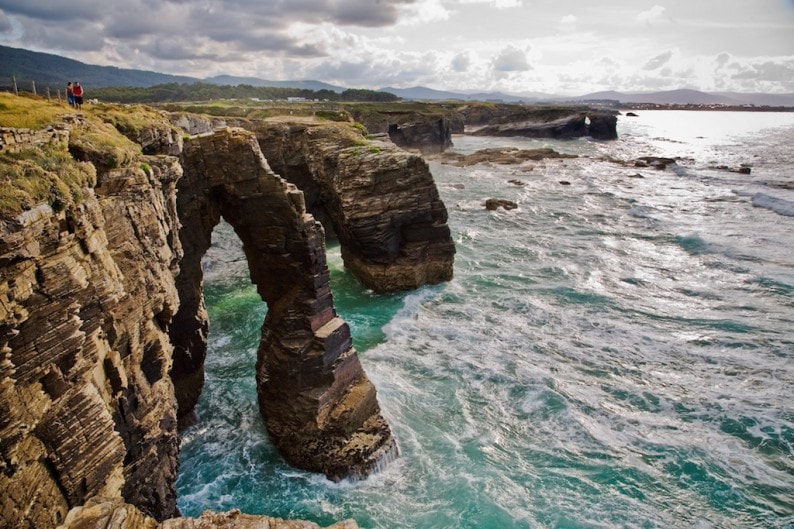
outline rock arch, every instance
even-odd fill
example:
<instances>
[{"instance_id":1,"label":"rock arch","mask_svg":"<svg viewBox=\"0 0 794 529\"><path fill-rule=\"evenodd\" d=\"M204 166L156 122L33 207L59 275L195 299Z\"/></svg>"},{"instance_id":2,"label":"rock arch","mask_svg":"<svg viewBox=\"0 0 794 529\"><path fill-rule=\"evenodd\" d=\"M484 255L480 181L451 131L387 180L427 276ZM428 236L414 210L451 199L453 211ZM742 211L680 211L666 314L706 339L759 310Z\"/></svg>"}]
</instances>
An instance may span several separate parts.
<instances>
[{"instance_id":1,"label":"rock arch","mask_svg":"<svg viewBox=\"0 0 794 529\"><path fill-rule=\"evenodd\" d=\"M268 307L258 351L257 374L258 399L271 439L292 466L323 473L332 479L365 476L383 458L396 454L396 445L386 421L381 416L374 386L367 378L353 348L348 325L336 315L331 294L322 226L306 211L302 192L275 174L266 163L253 134L240 129L227 128L186 140L182 158L185 176L178 182L177 211L181 223L180 238L184 253L176 281L181 304L169 330L174 353L171 375L176 392L182 424L189 420L203 385L203 365L207 347L208 322L202 295L201 258L209 247L212 230L222 217L231 224L243 244L253 282Z\"/></svg>"}]
</instances>

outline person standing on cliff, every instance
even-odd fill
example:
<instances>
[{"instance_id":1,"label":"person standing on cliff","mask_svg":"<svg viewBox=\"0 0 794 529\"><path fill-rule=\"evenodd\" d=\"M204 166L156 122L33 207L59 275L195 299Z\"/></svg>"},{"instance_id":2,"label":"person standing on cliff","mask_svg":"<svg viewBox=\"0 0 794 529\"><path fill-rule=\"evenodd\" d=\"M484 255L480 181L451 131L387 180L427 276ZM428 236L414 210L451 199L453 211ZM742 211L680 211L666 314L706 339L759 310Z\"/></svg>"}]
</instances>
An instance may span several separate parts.
<instances>
[{"instance_id":1,"label":"person standing on cliff","mask_svg":"<svg viewBox=\"0 0 794 529\"><path fill-rule=\"evenodd\" d=\"M78 109L82 109L83 97L83 89L79 82L76 82L73 89L74 97L74 106Z\"/></svg>"},{"instance_id":2,"label":"person standing on cliff","mask_svg":"<svg viewBox=\"0 0 794 529\"><path fill-rule=\"evenodd\" d=\"M72 82L68 82L66 88L66 96L69 106L74 107L75 103L74 93L73 88Z\"/></svg>"}]
</instances>

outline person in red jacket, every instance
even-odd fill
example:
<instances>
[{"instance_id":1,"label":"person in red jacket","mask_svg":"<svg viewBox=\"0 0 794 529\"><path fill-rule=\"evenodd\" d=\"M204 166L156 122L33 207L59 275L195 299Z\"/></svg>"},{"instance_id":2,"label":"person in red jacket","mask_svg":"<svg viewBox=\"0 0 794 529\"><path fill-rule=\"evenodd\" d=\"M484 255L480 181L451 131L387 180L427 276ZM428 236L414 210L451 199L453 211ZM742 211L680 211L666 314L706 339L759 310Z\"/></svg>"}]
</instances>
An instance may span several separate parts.
<instances>
[{"instance_id":1,"label":"person in red jacket","mask_svg":"<svg viewBox=\"0 0 794 529\"><path fill-rule=\"evenodd\" d=\"M78 109L82 109L83 97L83 89L79 82L76 82L73 87L73 91L75 103L75 107Z\"/></svg>"}]
</instances>

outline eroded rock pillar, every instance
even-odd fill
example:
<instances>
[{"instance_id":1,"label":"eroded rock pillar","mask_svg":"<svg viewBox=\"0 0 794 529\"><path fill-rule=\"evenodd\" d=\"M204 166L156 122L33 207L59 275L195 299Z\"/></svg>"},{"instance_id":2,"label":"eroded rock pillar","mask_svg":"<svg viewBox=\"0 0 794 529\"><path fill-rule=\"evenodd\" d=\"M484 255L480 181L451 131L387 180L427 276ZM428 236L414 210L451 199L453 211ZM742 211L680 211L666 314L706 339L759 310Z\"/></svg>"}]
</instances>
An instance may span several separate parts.
<instances>
[{"instance_id":1,"label":"eroded rock pillar","mask_svg":"<svg viewBox=\"0 0 794 529\"><path fill-rule=\"evenodd\" d=\"M218 212L231 224L242 241L252 279L268 307L258 351L257 380L260 407L272 440L290 464L300 468L325 473L330 479L366 475L385 456L396 453L396 446L388 425L381 415L374 387L364 373L352 344L348 325L335 313L329 280L322 226L306 211L302 192L272 172L264 159L253 135L239 129L224 129L208 135L192 139L186 143L183 159L187 181L194 181L179 202L199 211L207 212L206 219L190 227L183 220L184 230L212 230ZM184 344L200 335L202 329L189 329ZM207 342L203 340L195 357L204 354ZM186 260L192 249L183 237ZM175 355L173 373L183 367Z\"/></svg>"}]
</instances>

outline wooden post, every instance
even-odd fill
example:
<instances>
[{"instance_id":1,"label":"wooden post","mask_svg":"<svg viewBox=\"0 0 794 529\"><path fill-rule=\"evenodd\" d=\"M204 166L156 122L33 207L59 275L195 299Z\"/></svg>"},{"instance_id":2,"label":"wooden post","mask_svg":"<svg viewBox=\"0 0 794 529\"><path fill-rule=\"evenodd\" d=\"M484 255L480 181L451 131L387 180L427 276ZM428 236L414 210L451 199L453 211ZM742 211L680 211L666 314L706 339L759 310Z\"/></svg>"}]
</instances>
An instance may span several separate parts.
<instances>
[{"instance_id":1,"label":"wooden post","mask_svg":"<svg viewBox=\"0 0 794 529\"><path fill-rule=\"evenodd\" d=\"M57 90L57 95L59 104L62 103L61 94L59 87Z\"/></svg>"},{"instance_id":2,"label":"wooden post","mask_svg":"<svg viewBox=\"0 0 794 529\"><path fill-rule=\"evenodd\" d=\"M51 101L50 89L49 85L46 89L47 96L47 100L50 101Z\"/></svg>"},{"instance_id":3,"label":"wooden post","mask_svg":"<svg viewBox=\"0 0 794 529\"><path fill-rule=\"evenodd\" d=\"M14 94L18 96L18 89L16 80L15 76L12 76L13 86Z\"/></svg>"},{"instance_id":4,"label":"wooden post","mask_svg":"<svg viewBox=\"0 0 794 529\"><path fill-rule=\"evenodd\" d=\"M35 83L35 80L33 80L32 83L32 91L34 95L37 95Z\"/></svg>"}]
</instances>

